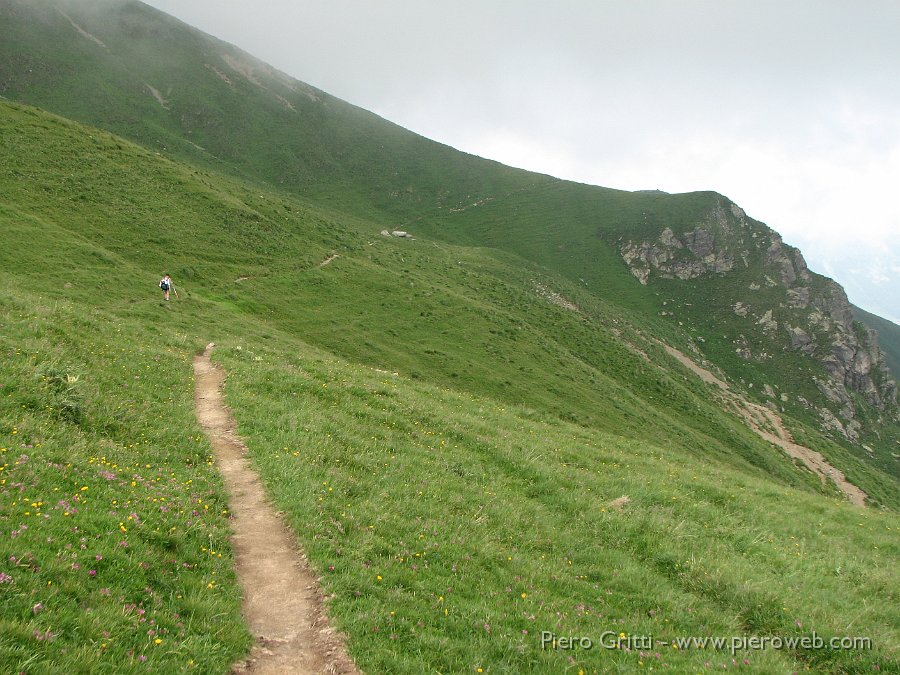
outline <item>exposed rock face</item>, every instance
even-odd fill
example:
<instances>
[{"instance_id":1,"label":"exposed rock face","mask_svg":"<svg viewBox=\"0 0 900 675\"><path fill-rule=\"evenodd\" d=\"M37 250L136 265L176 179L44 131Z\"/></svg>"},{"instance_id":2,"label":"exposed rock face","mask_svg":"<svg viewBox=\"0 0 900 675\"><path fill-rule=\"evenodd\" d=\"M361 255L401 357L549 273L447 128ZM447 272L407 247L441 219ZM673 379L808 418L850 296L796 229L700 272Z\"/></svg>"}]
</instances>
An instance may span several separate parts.
<instances>
[{"instance_id":1,"label":"exposed rock face","mask_svg":"<svg viewBox=\"0 0 900 675\"><path fill-rule=\"evenodd\" d=\"M773 317L773 312L770 308L757 322L766 332L773 332L777 330L778 326L778 322Z\"/></svg>"},{"instance_id":2,"label":"exposed rock face","mask_svg":"<svg viewBox=\"0 0 900 675\"><path fill-rule=\"evenodd\" d=\"M744 269L753 276L739 286L750 290L743 296L723 297L732 319L743 333L733 341L735 352L742 358L760 363L779 351L795 351L820 363L829 377L816 381L825 405L814 405L824 429L836 432L855 443L858 439L857 403L852 396L857 394L880 413L898 420L897 385L891 378L874 333L854 323L850 304L842 287L833 281L810 272L800 251L784 243L780 235L763 224L748 218L740 208L725 199L721 199L703 218L680 233L667 226L654 240L620 242L620 253L639 283L646 285L656 278L689 280L704 277L723 277ZM737 285L725 285L733 295Z\"/></svg>"},{"instance_id":3,"label":"exposed rock face","mask_svg":"<svg viewBox=\"0 0 900 675\"><path fill-rule=\"evenodd\" d=\"M657 242L626 243L622 246L621 253L632 272L642 284L647 285L651 269L655 270L664 278L692 279L710 273L722 273L731 271L734 267L734 256L722 247L717 249L714 236L709 230L699 227L694 230L686 232L680 240L669 227L664 229ZM691 255L681 253L685 248Z\"/></svg>"},{"instance_id":4,"label":"exposed rock face","mask_svg":"<svg viewBox=\"0 0 900 675\"><path fill-rule=\"evenodd\" d=\"M822 363L836 385L846 390L861 393L868 403L881 411L895 411L897 402L896 384L891 378L882 353L877 344L877 337L874 332L854 323L850 305L843 289L835 282L828 280L829 291L813 298L810 302L818 311L810 315L810 323L824 332L830 343L821 358Z\"/></svg>"},{"instance_id":5,"label":"exposed rock face","mask_svg":"<svg viewBox=\"0 0 900 675\"><path fill-rule=\"evenodd\" d=\"M802 352L808 355L813 355L818 347L806 331L799 327L788 327L788 331L791 341L791 348Z\"/></svg>"},{"instance_id":6,"label":"exposed rock face","mask_svg":"<svg viewBox=\"0 0 900 675\"><path fill-rule=\"evenodd\" d=\"M822 429L838 433L854 443L859 440L859 430L862 426L855 420L851 420L845 425L827 408L816 408L822 421Z\"/></svg>"},{"instance_id":7,"label":"exposed rock face","mask_svg":"<svg viewBox=\"0 0 900 675\"><path fill-rule=\"evenodd\" d=\"M788 300L788 304L791 308L798 309L806 308L809 304L810 300L810 291L809 287L804 286L797 288L789 288L787 292Z\"/></svg>"}]
</instances>

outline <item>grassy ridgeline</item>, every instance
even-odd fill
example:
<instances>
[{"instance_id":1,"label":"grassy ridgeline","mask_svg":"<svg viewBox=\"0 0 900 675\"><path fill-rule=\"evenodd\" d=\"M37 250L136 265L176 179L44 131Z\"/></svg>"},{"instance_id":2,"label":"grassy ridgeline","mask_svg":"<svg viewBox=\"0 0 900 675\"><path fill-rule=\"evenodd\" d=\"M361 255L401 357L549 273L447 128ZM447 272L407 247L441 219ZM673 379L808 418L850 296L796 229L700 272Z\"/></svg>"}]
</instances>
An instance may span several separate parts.
<instances>
[{"instance_id":1,"label":"grassy ridgeline","mask_svg":"<svg viewBox=\"0 0 900 675\"><path fill-rule=\"evenodd\" d=\"M29 287L56 297L95 305L150 323L159 321L155 284L164 269L172 272L188 311L167 318L167 325L193 332L203 329L208 340L258 326L294 335L354 361L401 371L413 377L531 407L540 415L559 416L589 427L691 450L698 458L714 456L758 471L779 482L821 491L818 481L796 468L710 399L706 387L685 372L646 335L657 335L676 345L685 339L668 325L612 305L568 281L512 255L427 240L406 241L381 237L372 223L331 212L177 164L103 132L77 125L32 109L4 104L1 122L8 161L0 171L6 201L0 211L8 246L0 252L0 262ZM837 448L829 457L880 503L899 505L900 499L882 474ZM538 288L556 289L579 305L576 313L542 297ZM216 304L215 322L199 309L201 301ZM334 251L340 255L324 268L320 265Z\"/></svg>"},{"instance_id":2,"label":"grassy ridgeline","mask_svg":"<svg viewBox=\"0 0 900 675\"><path fill-rule=\"evenodd\" d=\"M806 426L821 429L820 406L836 408L812 382L827 375L822 362L792 349L787 331L767 335L754 318L771 308L781 326L803 324L801 312L784 308L786 288L750 292L770 273L758 251L743 261L745 274L708 275L685 284L652 278L649 287L639 286L619 255L622 242L656 239L667 226L679 234L729 215L731 203L713 192L670 195L655 191L629 192L573 183L506 167L430 141L279 72L251 56L142 3L125 1L11 0L0 4L0 80L4 95L112 131L168 157L264 186L265 203L244 185L225 222L234 230L221 243L242 232L243 265L225 245L216 252L215 266L197 269L185 260L183 269L223 281L219 298L247 310L264 305L260 292L281 302L307 280L295 273L315 266L303 244L359 253L367 243L334 224L363 225L369 238L383 227L407 229L432 244L485 247L505 252L513 268L537 268L605 303L615 316L629 318L677 344L691 334L702 354L764 404L763 385L783 385L790 398L770 401ZM900 478L900 428L892 417L863 404L858 412L861 442L825 441L823 453L844 472L871 483L860 463ZM372 363L388 354L410 363L419 375L461 376L459 364L427 358L415 349L401 353L368 332L346 330L347 322L334 317L347 339L339 346L322 321L311 327L316 340L343 355ZM585 387L560 386L578 374L549 372L546 364L535 388L504 372L487 392L534 390L557 377L549 390L579 422L620 424L622 418L584 395ZM164 208L138 214L133 202L117 214L121 222L151 233L160 253L152 267L172 264L172 252L197 246L184 234L207 229L191 220L173 229ZM302 212L329 230L299 241L279 238L285 224L296 225L301 219L271 210L273 192L306 201ZM289 273L279 268L276 285L259 286L251 300L227 284L240 275L259 278L268 271L272 253L286 251L301 259ZM89 208L103 208L104 200L93 200L97 185L72 173L62 189ZM772 358L739 359L734 347L747 339ZM198 200L216 198L187 179L200 176L192 168L180 176ZM210 224L197 205L177 200L170 206ZM760 311L739 319L732 308L738 300ZM734 238L718 231L717 246L729 241L736 258L744 258ZM361 269L363 284L342 286L347 293L369 290L369 276ZM895 503L896 496L869 485L879 503ZM773 234L755 221L753 234L759 243ZM782 473L750 452L755 464L783 479ZM398 273L390 281L391 288L414 281ZM526 367L513 356L509 364L513 375ZM288 316L281 308L265 308L280 320ZM216 276L228 268L237 273L229 279ZM488 374L482 359L472 369ZM117 251L115 234L106 253ZM89 174L90 162L77 172ZM813 275L813 287L825 280Z\"/></svg>"}]
</instances>

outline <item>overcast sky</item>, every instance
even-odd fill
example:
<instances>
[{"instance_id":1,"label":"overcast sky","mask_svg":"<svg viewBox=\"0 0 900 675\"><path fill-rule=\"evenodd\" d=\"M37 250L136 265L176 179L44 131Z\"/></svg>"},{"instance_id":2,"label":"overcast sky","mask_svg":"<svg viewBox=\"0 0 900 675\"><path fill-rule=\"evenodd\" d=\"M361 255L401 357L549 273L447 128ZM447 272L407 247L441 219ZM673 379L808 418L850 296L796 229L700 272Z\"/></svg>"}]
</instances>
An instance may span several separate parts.
<instances>
[{"instance_id":1,"label":"overcast sky","mask_svg":"<svg viewBox=\"0 0 900 675\"><path fill-rule=\"evenodd\" d=\"M889 0L453 0L147 0L150 4L240 47L293 76L435 140L500 162L582 182L631 190L652 188L673 192L711 189L726 195L802 249L811 267L840 281L854 303L900 323L900 1Z\"/></svg>"}]
</instances>

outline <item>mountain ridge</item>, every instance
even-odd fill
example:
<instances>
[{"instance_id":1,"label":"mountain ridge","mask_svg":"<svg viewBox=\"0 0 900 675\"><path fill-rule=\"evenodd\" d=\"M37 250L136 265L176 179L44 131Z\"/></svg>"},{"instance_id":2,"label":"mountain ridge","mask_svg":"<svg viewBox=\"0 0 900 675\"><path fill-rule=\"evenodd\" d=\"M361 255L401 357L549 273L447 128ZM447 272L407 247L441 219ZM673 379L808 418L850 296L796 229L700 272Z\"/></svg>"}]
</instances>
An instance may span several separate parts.
<instances>
[{"instance_id":1,"label":"mountain ridge","mask_svg":"<svg viewBox=\"0 0 900 675\"><path fill-rule=\"evenodd\" d=\"M697 673L739 666L751 673L893 671L898 669L898 425L851 386L843 386L860 429L857 443L822 427L821 407L847 422L816 382L831 383L825 363L791 347L791 332L817 310L841 339L867 339L833 296L829 281L803 269L792 249L718 193L640 194L584 186L492 165L436 146L351 109L334 114L264 71L249 71L268 91L204 51L221 47L132 2L107 2L105 16L91 16L86 4L43 3L53 20L20 28L32 4L0 0L0 87L52 103L57 114L20 102L0 101L0 261L8 277L0 292L0 530L0 671L224 672L241 666L253 640L241 614L230 513L209 446L193 414L193 360L210 344L248 457L322 587L331 626L346 635L349 653L363 672L543 672L660 669ZM676 636L820 636L827 645L847 634L847 616L867 642L839 649L673 649ZM546 649L543 633L597 637L606 630L621 636L654 636L658 646L584 650ZM260 171L278 150L300 183L322 168L320 183L299 190ZM197 119L218 121L203 132L224 148L234 132L233 164L197 149ZM819 356L833 355L833 333L811 332ZM170 271L179 295L165 302L155 283ZM120 129L120 133L70 119L66 107ZM145 76L158 49L169 79ZM273 91L311 119L305 128ZM266 121L269 139L242 130ZM735 352L743 335L752 358Z\"/></svg>"},{"instance_id":2,"label":"mountain ridge","mask_svg":"<svg viewBox=\"0 0 900 675\"><path fill-rule=\"evenodd\" d=\"M621 236L647 248L646 236L659 237L669 229L710 233L708 219L727 225L729 199L711 192L670 195L656 191L632 193L574 183L503 166L435 143L285 75L233 46L210 37L137 1L104 0L102 13L90 4L64 0L42 0L39 13L31 3L4 0L0 8L6 14L9 37L0 48L0 92L112 130L182 159L268 185L362 217L382 228L412 230L452 243L500 248L552 269L623 306L675 320L705 334L695 346L710 354L733 376L762 388L784 368L798 387L790 412L851 443L863 458L862 444L881 446L886 462L900 475L900 466L887 449L900 442L867 432L883 412L895 418L896 400L878 350L849 324L844 310L836 321L844 329L815 341L810 322L790 324L802 332L779 334L779 341L756 328L752 337L719 332L700 316L673 317L671 301L691 306L689 295L731 295L730 306L744 302L747 291L690 277L682 289L669 285L664 292L683 297L664 301L633 288L634 266L623 258ZM750 339L795 352L797 358L781 358L777 368L755 358L738 363L725 354L749 350L737 342ZM782 251L780 236L770 242L781 269L775 279L784 286L789 263L791 277L809 274L801 255L799 272ZM806 358L814 358L822 386L811 386ZM117 106L98 106L90 91L106 91ZM694 240L680 249L680 256L710 244ZM718 312L719 321L730 325L743 317ZM770 310L785 302L773 297ZM874 414L858 407L873 404ZM642 254L630 251L633 264ZM804 302L800 295L786 304ZM763 284L763 277L746 285Z\"/></svg>"}]
</instances>

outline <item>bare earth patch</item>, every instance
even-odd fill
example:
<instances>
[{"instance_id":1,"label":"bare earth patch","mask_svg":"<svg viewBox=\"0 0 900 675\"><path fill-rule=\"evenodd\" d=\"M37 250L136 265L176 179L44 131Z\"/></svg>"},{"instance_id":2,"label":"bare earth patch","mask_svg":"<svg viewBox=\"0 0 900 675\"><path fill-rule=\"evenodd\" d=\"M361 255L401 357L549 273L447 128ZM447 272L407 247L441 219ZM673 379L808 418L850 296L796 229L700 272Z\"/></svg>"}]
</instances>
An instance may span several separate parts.
<instances>
[{"instance_id":1,"label":"bare earth patch","mask_svg":"<svg viewBox=\"0 0 900 675\"><path fill-rule=\"evenodd\" d=\"M194 360L195 390L195 406L198 420L212 442L216 461L228 491L233 533L232 542L236 557L236 574L244 590L243 614L257 642L248 659L233 666L234 674L317 674L324 673L347 674L360 672L346 652L342 637L330 627L325 612L323 595L293 534L281 520L267 499L261 480L245 457L246 447L237 436L235 420L224 402L222 391L225 373L209 360L213 344Z\"/></svg>"},{"instance_id":2,"label":"bare earth patch","mask_svg":"<svg viewBox=\"0 0 900 675\"><path fill-rule=\"evenodd\" d=\"M162 95L159 90L158 90L149 84L145 83L145 86L149 92L156 100L160 105L163 109L169 110L168 102Z\"/></svg>"},{"instance_id":3,"label":"bare earth patch","mask_svg":"<svg viewBox=\"0 0 900 675\"><path fill-rule=\"evenodd\" d=\"M289 100L274 92L264 85L257 76L257 69L251 64L237 59L227 54L223 54L222 58L231 69L242 76L250 82L258 87L271 94L287 109L296 112L296 108ZM279 73L272 71L265 65L263 73L280 80L290 88L295 91L290 79L285 76L278 77ZM215 72L222 77L220 71L214 69ZM231 84L227 77L225 79Z\"/></svg>"},{"instance_id":4,"label":"bare earth patch","mask_svg":"<svg viewBox=\"0 0 900 675\"><path fill-rule=\"evenodd\" d=\"M255 71L252 65L241 61L229 55L225 54L223 58L227 65L233 70L258 87L265 88L255 75Z\"/></svg>"},{"instance_id":5,"label":"bare earth patch","mask_svg":"<svg viewBox=\"0 0 900 675\"><path fill-rule=\"evenodd\" d=\"M608 507L618 510L622 510L625 506L629 504L631 500L626 494L620 497L613 500L608 503Z\"/></svg>"},{"instance_id":6,"label":"bare earth patch","mask_svg":"<svg viewBox=\"0 0 900 675\"><path fill-rule=\"evenodd\" d=\"M770 426L774 429L773 433L757 425L752 415L748 415L746 410L742 413L749 426L759 435L766 440L782 448L788 455L801 461L822 479L830 478L854 506L865 506L867 494L862 490L848 481L843 473L835 467L831 466L821 453L795 443L779 415L770 409L751 402L743 401L751 413L755 412L764 417Z\"/></svg>"},{"instance_id":7,"label":"bare earth patch","mask_svg":"<svg viewBox=\"0 0 900 675\"><path fill-rule=\"evenodd\" d=\"M663 344L666 351L698 376L705 382L717 385L722 391L728 401L734 405L740 415L751 429L765 440L781 448L791 457L799 460L823 481L831 480L854 505L864 507L867 494L862 490L848 481L842 472L828 463L827 459L819 452L796 443L784 425L780 415L770 409L752 402L730 391L728 384L678 350Z\"/></svg>"},{"instance_id":8,"label":"bare earth patch","mask_svg":"<svg viewBox=\"0 0 900 675\"><path fill-rule=\"evenodd\" d=\"M218 68L211 64L205 62L204 67L212 72L229 86L233 89L234 85L231 79L223 72Z\"/></svg>"},{"instance_id":9,"label":"bare earth patch","mask_svg":"<svg viewBox=\"0 0 900 675\"><path fill-rule=\"evenodd\" d=\"M74 29L83 37L93 42L102 48L107 49L107 46L99 39L84 29L80 26L64 12L62 10L58 10L61 15L68 20Z\"/></svg>"},{"instance_id":10,"label":"bare earth patch","mask_svg":"<svg viewBox=\"0 0 900 675\"><path fill-rule=\"evenodd\" d=\"M675 358L690 370L699 376L704 382L714 384L726 391L729 389L727 383L715 376L712 372L703 368L683 353L676 349L668 345L663 344L665 351L671 356Z\"/></svg>"},{"instance_id":11,"label":"bare earth patch","mask_svg":"<svg viewBox=\"0 0 900 675\"><path fill-rule=\"evenodd\" d=\"M581 314L582 310L574 303L570 301L557 292L537 282L533 282L535 290L542 298L554 304L573 312Z\"/></svg>"}]
</instances>

